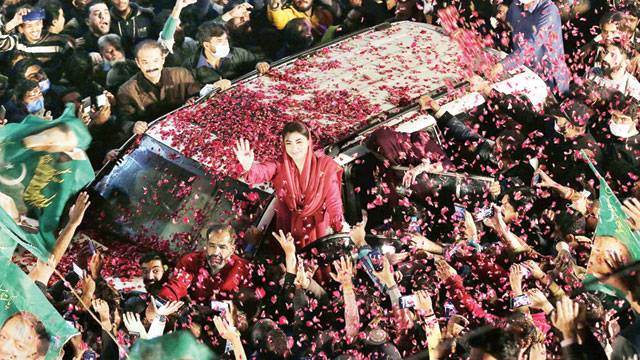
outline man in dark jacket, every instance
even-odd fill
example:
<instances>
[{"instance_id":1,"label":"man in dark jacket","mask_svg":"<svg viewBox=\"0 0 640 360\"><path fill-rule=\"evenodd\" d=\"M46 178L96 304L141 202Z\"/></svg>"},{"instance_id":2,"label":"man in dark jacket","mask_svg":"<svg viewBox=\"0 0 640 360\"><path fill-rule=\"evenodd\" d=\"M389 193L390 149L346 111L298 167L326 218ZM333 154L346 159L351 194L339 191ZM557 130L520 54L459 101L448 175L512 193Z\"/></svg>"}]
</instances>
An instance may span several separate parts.
<instances>
[{"instance_id":1,"label":"man in dark jacket","mask_svg":"<svg viewBox=\"0 0 640 360\"><path fill-rule=\"evenodd\" d=\"M147 128L147 122L167 113L184 104L189 98L199 93L201 86L187 69L177 67L173 68L164 68L164 59L163 48L157 41L147 40L140 43L136 48L136 63L141 71L120 87L117 97L118 107L118 118L126 135L131 135L131 130L135 134L140 134L145 132Z\"/></svg>"},{"instance_id":2,"label":"man in dark jacket","mask_svg":"<svg viewBox=\"0 0 640 360\"><path fill-rule=\"evenodd\" d=\"M185 60L184 66L191 69L196 79L202 83L212 83L222 79L226 79L230 80L241 76L255 68L262 74L266 73L269 69L269 64L251 52L242 48L230 47L229 43L227 30L223 26L211 21L203 24L199 27L196 37L202 48L191 57Z\"/></svg>"},{"instance_id":3,"label":"man in dark jacket","mask_svg":"<svg viewBox=\"0 0 640 360\"><path fill-rule=\"evenodd\" d=\"M143 8L127 0L112 0L111 13L111 21L110 32L119 35L126 52L130 54L135 44L150 37L155 33L153 18L153 13L150 9Z\"/></svg>"}]
</instances>

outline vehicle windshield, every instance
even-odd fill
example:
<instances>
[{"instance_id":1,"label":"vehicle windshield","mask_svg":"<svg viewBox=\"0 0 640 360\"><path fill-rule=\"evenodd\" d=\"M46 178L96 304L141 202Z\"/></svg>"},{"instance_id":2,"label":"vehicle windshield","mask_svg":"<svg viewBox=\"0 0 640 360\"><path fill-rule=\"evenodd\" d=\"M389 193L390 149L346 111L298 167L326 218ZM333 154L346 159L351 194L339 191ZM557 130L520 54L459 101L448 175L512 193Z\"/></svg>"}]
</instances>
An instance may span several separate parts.
<instances>
[{"instance_id":1,"label":"vehicle windshield","mask_svg":"<svg viewBox=\"0 0 640 360\"><path fill-rule=\"evenodd\" d=\"M120 159L115 166L102 177L97 179L92 188L96 195L92 197L93 216L97 219L95 229L101 235L108 234L127 239L146 245L168 245L171 249L179 248L183 250L196 246L204 230L213 223L221 223L233 219L232 224L239 229L245 229L257 221L256 214L261 214L270 194L258 189L251 189L245 184L234 179L226 178L215 181L205 173L197 163L150 137L144 136L134 150Z\"/></svg>"}]
</instances>

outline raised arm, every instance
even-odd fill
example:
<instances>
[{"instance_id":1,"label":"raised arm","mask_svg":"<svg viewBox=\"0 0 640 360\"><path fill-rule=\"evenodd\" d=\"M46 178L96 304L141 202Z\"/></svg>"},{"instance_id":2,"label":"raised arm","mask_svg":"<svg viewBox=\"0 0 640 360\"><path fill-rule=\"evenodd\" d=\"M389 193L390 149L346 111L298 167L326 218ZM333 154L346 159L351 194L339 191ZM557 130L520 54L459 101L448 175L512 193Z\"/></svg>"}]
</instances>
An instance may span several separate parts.
<instances>
[{"instance_id":1,"label":"raised arm","mask_svg":"<svg viewBox=\"0 0 640 360\"><path fill-rule=\"evenodd\" d=\"M333 265L335 269L335 273L330 274L333 280L341 284L345 306L345 310L344 314L345 318L345 329L347 337L353 338L359 334L360 327L360 323L357 303L352 281L353 271L352 259L348 256L343 256L338 260L334 261Z\"/></svg>"}]
</instances>

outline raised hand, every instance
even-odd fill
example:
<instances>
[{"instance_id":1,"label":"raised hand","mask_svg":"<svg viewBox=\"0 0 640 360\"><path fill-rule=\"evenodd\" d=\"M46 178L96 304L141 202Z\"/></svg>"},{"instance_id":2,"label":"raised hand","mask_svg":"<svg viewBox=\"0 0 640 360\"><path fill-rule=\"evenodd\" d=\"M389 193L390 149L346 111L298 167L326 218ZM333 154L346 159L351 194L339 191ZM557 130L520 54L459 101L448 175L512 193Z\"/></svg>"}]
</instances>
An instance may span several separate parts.
<instances>
[{"instance_id":1,"label":"raised hand","mask_svg":"<svg viewBox=\"0 0 640 360\"><path fill-rule=\"evenodd\" d=\"M628 220L629 225L632 231L640 231L640 201L634 198L630 198L625 200L622 206L622 209L627 216L629 217Z\"/></svg>"},{"instance_id":2,"label":"raised hand","mask_svg":"<svg viewBox=\"0 0 640 360\"><path fill-rule=\"evenodd\" d=\"M155 309L155 313L158 315L163 316L169 316L179 311L180 309L184 304L184 302L180 301L169 301L160 307ZM155 308L155 301L151 301L154 305Z\"/></svg>"},{"instance_id":3,"label":"raised hand","mask_svg":"<svg viewBox=\"0 0 640 360\"><path fill-rule=\"evenodd\" d=\"M374 271L374 275L388 288L391 288L396 285L396 283L393 271L391 270L391 266L389 260L383 255L383 269L380 271Z\"/></svg>"},{"instance_id":4,"label":"raised hand","mask_svg":"<svg viewBox=\"0 0 640 360\"><path fill-rule=\"evenodd\" d=\"M553 310L553 306L542 292L541 290L537 289L532 289L527 291L527 295L531 301L530 307L543 310L548 314Z\"/></svg>"},{"instance_id":5,"label":"raised hand","mask_svg":"<svg viewBox=\"0 0 640 360\"><path fill-rule=\"evenodd\" d=\"M434 314L431 297L429 295L426 290L420 290L415 293L416 298L416 302L415 309L420 312L422 312L422 316L430 316Z\"/></svg>"},{"instance_id":6,"label":"raised hand","mask_svg":"<svg viewBox=\"0 0 640 360\"><path fill-rule=\"evenodd\" d=\"M147 333L145 328L140 318L139 314L131 312L128 312L123 315L123 321L126 328L128 332L132 335L139 335L142 339L146 338Z\"/></svg>"},{"instance_id":7,"label":"raised hand","mask_svg":"<svg viewBox=\"0 0 640 360\"><path fill-rule=\"evenodd\" d=\"M294 280L294 285L299 288L307 290L309 286L314 273L317 270L318 266L317 264L314 264L307 269L305 269L303 259L299 259L297 266L296 278Z\"/></svg>"},{"instance_id":8,"label":"raised hand","mask_svg":"<svg viewBox=\"0 0 640 360\"><path fill-rule=\"evenodd\" d=\"M457 274L456 270L452 267L443 259L436 259L435 262L436 270L436 274L438 278L442 281L444 281L456 275L458 275Z\"/></svg>"},{"instance_id":9,"label":"raised hand","mask_svg":"<svg viewBox=\"0 0 640 360\"><path fill-rule=\"evenodd\" d=\"M515 264L511 266L509 274L509 279L512 291L517 294L522 294L522 282L524 275L523 267L519 264Z\"/></svg>"},{"instance_id":10,"label":"raised hand","mask_svg":"<svg viewBox=\"0 0 640 360\"><path fill-rule=\"evenodd\" d=\"M101 299L97 298L92 301L92 306L97 313L98 313L100 317L103 322L110 321L109 318L110 320L109 306L107 302Z\"/></svg>"},{"instance_id":11,"label":"raised hand","mask_svg":"<svg viewBox=\"0 0 640 360\"><path fill-rule=\"evenodd\" d=\"M254 153L250 146L249 141L241 138L236 142L236 146L234 149L238 161L243 168L245 172L248 172L251 168L254 161Z\"/></svg>"},{"instance_id":12,"label":"raised hand","mask_svg":"<svg viewBox=\"0 0 640 360\"><path fill-rule=\"evenodd\" d=\"M236 328L230 324L227 320L220 316L216 316L213 318L216 329L222 338L229 341L236 341L240 339L240 334Z\"/></svg>"},{"instance_id":13,"label":"raised hand","mask_svg":"<svg viewBox=\"0 0 640 360\"><path fill-rule=\"evenodd\" d=\"M352 285L353 267L352 261L350 256L343 256L338 260L334 260L333 265L336 273L330 273L330 277L335 281L339 283L344 286L348 286Z\"/></svg>"},{"instance_id":14,"label":"raised hand","mask_svg":"<svg viewBox=\"0 0 640 360\"><path fill-rule=\"evenodd\" d=\"M85 192L81 192L77 198L74 204L70 209L69 214L69 223L74 225L79 226L82 221L84 215L86 210L90 206L89 195Z\"/></svg>"},{"instance_id":15,"label":"raised hand","mask_svg":"<svg viewBox=\"0 0 640 360\"><path fill-rule=\"evenodd\" d=\"M363 246L367 244L365 239L366 233L365 229L368 219L367 212L363 210L362 213L362 221L353 226L350 231L350 238L358 248Z\"/></svg>"},{"instance_id":16,"label":"raised hand","mask_svg":"<svg viewBox=\"0 0 640 360\"><path fill-rule=\"evenodd\" d=\"M571 299L565 296L560 299L556 304L556 311L552 318L553 326L560 330L564 339L575 339L577 328L577 320L579 313L579 305L571 300Z\"/></svg>"},{"instance_id":17,"label":"raised hand","mask_svg":"<svg viewBox=\"0 0 640 360\"><path fill-rule=\"evenodd\" d=\"M296 251L294 239L290 232L285 235L283 231L279 229L278 233L272 231L272 234L278 242L282 248L286 256L295 255Z\"/></svg>"},{"instance_id":18,"label":"raised hand","mask_svg":"<svg viewBox=\"0 0 640 360\"><path fill-rule=\"evenodd\" d=\"M521 265L528 269L529 271L535 279L541 279L545 277L545 274L540 267L537 262L536 262L532 260L528 260L521 264Z\"/></svg>"}]
</instances>

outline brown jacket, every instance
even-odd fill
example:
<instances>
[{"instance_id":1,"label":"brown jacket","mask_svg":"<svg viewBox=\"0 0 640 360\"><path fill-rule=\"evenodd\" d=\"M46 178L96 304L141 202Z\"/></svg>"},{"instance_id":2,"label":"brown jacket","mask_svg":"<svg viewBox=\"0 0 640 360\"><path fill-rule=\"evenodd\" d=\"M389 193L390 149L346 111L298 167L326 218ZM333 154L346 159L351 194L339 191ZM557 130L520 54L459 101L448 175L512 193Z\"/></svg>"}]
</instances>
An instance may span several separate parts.
<instances>
[{"instance_id":1,"label":"brown jacket","mask_svg":"<svg viewBox=\"0 0 640 360\"><path fill-rule=\"evenodd\" d=\"M179 67L163 68L159 84L154 85L150 82L139 72L121 86L117 94L118 108L118 120L122 125L123 130L130 135L134 122L139 121L150 122L184 104L188 98L199 93L201 86L193 77L189 70Z\"/></svg>"}]
</instances>

